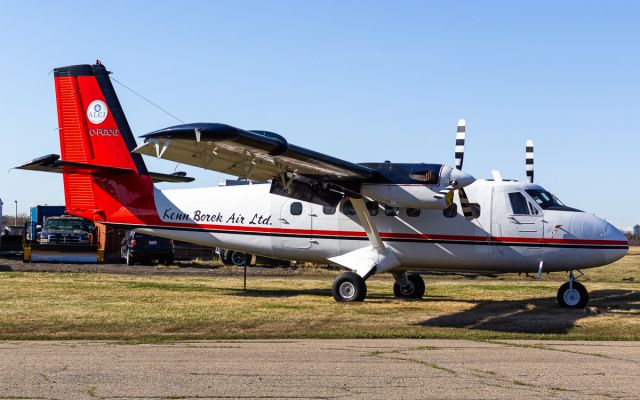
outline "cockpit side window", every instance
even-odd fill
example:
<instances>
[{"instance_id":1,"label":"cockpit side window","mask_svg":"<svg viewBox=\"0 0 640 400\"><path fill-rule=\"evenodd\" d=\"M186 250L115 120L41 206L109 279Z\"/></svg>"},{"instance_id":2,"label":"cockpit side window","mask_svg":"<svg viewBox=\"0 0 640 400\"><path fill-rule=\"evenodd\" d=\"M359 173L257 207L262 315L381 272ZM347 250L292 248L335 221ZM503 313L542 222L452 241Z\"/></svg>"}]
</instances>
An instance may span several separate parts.
<instances>
[{"instance_id":1,"label":"cockpit side window","mask_svg":"<svg viewBox=\"0 0 640 400\"><path fill-rule=\"evenodd\" d=\"M527 200L524 195L520 192L514 192L508 194L513 214L516 215L530 215L531 211Z\"/></svg>"}]
</instances>

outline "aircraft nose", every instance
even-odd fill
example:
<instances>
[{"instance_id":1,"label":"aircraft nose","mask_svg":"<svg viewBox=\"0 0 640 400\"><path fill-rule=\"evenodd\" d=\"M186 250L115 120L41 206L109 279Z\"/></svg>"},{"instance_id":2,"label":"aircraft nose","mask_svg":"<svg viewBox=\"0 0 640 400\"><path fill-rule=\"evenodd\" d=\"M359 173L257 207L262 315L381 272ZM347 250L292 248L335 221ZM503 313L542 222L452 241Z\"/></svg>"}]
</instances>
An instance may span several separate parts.
<instances>
[{"instance_id":1,"label":"aircraft nose","mask_svg":"<svg viewBox=\"0 0 640 400\"><path fill-rule=\"evenodd\" d=\"M603 249L603 253L607 264L612 263L624 257L628 251L628 242L627 238L623 233L610 223L607 223L604 230L603 237L607 244L612 246L612 248Z\"/></svg>"},{"instance_id":2,"label":"aircraft nose","mask_svg":"<svg viewBox=\"0 0 640 400\"><path fill-rule=\"evenodd\" d=\"M452 169L450 176L450 180L456 180L456 188L459 188L467 186L471 184L476 180L474 177L467 173L457 169Z\"/></svg>"}]
</instances>

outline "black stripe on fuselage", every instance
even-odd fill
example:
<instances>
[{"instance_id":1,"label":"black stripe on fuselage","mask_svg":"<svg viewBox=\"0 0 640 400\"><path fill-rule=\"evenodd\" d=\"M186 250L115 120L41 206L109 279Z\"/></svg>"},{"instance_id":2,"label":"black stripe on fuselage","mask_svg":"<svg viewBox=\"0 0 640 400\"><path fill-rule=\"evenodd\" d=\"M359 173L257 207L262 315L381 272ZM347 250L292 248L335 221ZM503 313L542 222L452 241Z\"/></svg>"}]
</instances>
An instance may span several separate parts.
<instances>
[{"instance_id":1,"label":"black stripe on fuselage","mask_svg":"<svg viewBox=\"0 0 640 400\"><path fill-rule=\"evenodd\" d=\"M383 241L388 242L422 243L433 244L447 244L478 245L539 248L543 247L554 248L571 248L594 249L628 249L628 246L614 245L593 245L571 244L506 242L498 241L474 240L427 239L423 238L383 238ZM337 240L351 240L368 241L369 239L365 236L314 235L302 234L293 234L270 232L235 231L231 230L213 229L189 227L166 226L158 225L139 225L102 222L106 225L115 225L130 229L141 229L139 228L180 231L230 234L260 236L318 239Z\"/></svg>"}]
</instances>

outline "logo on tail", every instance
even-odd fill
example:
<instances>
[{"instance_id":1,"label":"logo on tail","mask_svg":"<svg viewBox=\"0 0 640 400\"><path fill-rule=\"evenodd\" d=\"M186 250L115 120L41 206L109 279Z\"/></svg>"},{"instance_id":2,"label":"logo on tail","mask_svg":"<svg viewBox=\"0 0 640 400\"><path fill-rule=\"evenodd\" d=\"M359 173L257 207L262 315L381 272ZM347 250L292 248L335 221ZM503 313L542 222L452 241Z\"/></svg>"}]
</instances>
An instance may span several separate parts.
<instances>
[{"instance_id":1,"label":"logo on tail","mask_svg":"<svg viewBox=\"0 0 640 400\"><path fill-rule=\"evenodd\" d=\"M103 101L99 100L93 100L89 105L87 109L87 117L89 121L93 124L99 124L105 121L107 117L108 113L108 109L106 105Z\"/></svg>"}]
</instances>

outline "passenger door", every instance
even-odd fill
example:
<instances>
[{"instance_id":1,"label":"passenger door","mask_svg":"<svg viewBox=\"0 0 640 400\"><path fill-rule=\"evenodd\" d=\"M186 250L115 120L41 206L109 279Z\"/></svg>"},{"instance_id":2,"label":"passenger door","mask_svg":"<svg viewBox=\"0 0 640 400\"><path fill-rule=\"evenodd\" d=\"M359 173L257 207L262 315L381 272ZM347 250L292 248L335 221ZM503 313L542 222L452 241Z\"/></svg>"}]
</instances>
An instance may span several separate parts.
<instances>
[{"instance_id":1,"label":"passenger door","mask_svg":"<svg viewBox=\"0 0 640 400\"><path fill-rule=\"evenodd\" d=\"M283 230L280 236L280 243L282 247L290 249L304 249L312 247L312 212L311 205L294 199L289 199L284 202L280 211L280 217L276 224Z\"/></svg>"}]
</instances>

